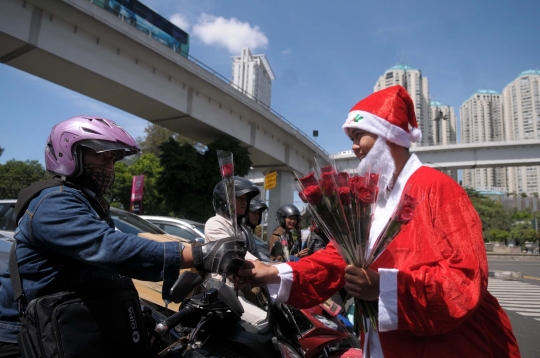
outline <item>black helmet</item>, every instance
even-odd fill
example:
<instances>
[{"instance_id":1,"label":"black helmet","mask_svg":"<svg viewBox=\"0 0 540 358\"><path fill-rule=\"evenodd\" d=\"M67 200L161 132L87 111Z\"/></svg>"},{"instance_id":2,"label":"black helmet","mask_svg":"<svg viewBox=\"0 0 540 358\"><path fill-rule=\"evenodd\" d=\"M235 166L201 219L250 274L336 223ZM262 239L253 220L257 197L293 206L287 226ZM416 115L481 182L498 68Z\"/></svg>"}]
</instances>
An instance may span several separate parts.
<instances>
[{"instance_id":1,"label":"black helmet","mask_svg":"<svg viewBox=\"0 0 540 358\"><path fill-rule=\"evenodd\" d=\"M260 224L262 220L262 212L268 209L268 208L267 204L263 201L259 199L253 199L250 203L249 207L249 211L252 212L258 211L261 213L260 214L257 225L261 225ZM245 224L251 227L251 225L246 215L245 222Z\"/></svg>"},{"instance_id":2,"label":"black helmet","mask_svg":"<svg viewBox=\"0 0 540 358\"><path fill-rule=\"evenodd\" d=\"M248 180L237 176L233 176L234 180L235 194L237 198L245 194L248 194L248 201L247 203L249 208L249 206L252 198L260 194L260 191L255 184ZM224 185L222 179L215 187L213 193L213 205L215 212L228 216L228 211L227 206L226 195Z\"/></svg>"},{"instance_id":3,"label":"black helmet","mask_svg":"<svg viewBox=\"0 0 540 358\"><path fill-rule=\"evenodd\" d=\"M263 201L259 199L254 199L250 202L249 211L252 212L253 212L257 210L261 210L261 212L268 209L268 208L267 204Z\"/></svg>"},{"instance_id":4,"label":"black helmet","mask_svg":"<svg viewBox=\"0 0 540 358\"><path fill-rule=\"evenodd\" d=\"M294 216L296 215L298 219L300 218L300 214L299 209L295 206L291 204L287 204L282 206L277 210L276 214L278 222L281 227L285 227L285 218L289 216Z\"/></svg>"}]
</instances>

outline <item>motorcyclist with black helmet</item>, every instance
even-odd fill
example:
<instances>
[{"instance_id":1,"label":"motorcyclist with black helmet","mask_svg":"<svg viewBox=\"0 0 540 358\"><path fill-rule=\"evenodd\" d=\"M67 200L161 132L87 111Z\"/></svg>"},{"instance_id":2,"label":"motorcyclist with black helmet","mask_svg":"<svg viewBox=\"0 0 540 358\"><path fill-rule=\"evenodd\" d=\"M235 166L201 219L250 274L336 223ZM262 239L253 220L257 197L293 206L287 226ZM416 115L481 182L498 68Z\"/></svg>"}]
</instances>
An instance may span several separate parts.
<instances>
[{"instance_id":1,"label":"motorcyclist with black helmet","mask_svg":"<svg viewBox=\"0 0 540 358\"><path fill-rule=\"evenodd\" d=\"M236 219L238 236L244 240L247 250L246 259L256 260L259 259L256 245L249 238L248 233L240 224L245 216L250 205L251 200L261 193L257 186L247 179L236 176L234 178L234 184L236 199L236 209L237 217ZM229 216L225 188L222 180L215 187L213 193L213 205L216 215L207 220L205 227L205 242L209 243L226 237L230 237L234 233L232 221ZM247 300L241 292L239 298L244 309L244 313L242 319L254 325L258 324L266 318L267 313ZM227 285L234 287L234 282L227 277ZM207 275L220 280L221 276L217 274Z\"/></svg>"},{"instance_id":2,"label":"motorcyclist with black helmet","mask_svg":"<svg viewBox=\"0 0 540 358\"><path fill-rule=\"evenodd\" d=\"M244 221L246 226L251 229L252 233L254 233L257 226L261 224L263 212L268 209L267 204L263 201L259 199L255 198L250 202L249 211L248 215L245 217Z\"/></svg>"},{"instance_id":3,"label":"motorcyclist with black helmet","mask_svg":"<svg viewBox=\"0 0 540 358\"><path fill-rule=\"evenodd\" d=\"M291 257L300 247L298 242L295 243L292 233L293 229L297 231L297 236L300 237L298 227L300 216L300 212L297 207L291 204L287 204L282 206L277 210L276 214L279 225L274 230L268 242L268 247L270 252L271 260L281 262L289 261ZM280 242L282 244L275 246L276 242Z\"/></svg>"},{"instance_id":4,"label":"motorcyclist with black helmet","mask_svg":"<svg viewBox=\"0 0 540 358\"><path fill-rule=\"evenodd\" d=\"M245 247L244 241L237 238L230 238L193 248L185 246L180 242L158 242L116 230L109 211L109 205L104 195L114 182L114 163L127 158L136 158L140 152L139 146L127 132L111 120L90 116L78 116L64 121L53 127L45 145L45 161L47 171L53 174L54 178L36 183L20 191L15 210L18 226L14 237L16 248L15 252L22 285L23 300L14 302L14 291L9 271L0 274L0 357L20 357L17 335L21 330L20 316L29 302L36 298L64 291L71 291L98 284L114 285L125 277L149 281L163 281L163 299L168 298L169 289L179 276L180 269L194 267L201 271L233 273L244 263ZM101 352L95 356L108 357L112 352ZM100 348L80 346L81 351Z\"/></svg>"}]
</instances>

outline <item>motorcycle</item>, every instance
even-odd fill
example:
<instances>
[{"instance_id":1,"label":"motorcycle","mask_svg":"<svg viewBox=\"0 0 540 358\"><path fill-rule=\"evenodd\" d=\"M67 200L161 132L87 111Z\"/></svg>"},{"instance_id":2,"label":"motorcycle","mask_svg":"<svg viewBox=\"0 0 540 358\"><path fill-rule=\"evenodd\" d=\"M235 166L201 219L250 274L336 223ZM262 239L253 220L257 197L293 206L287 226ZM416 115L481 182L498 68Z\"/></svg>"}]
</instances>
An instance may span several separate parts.
<instances>
[{"instance_id":1,"label":"motorcycle","mask_svg":"<svg viewBox=\"0 0 540 358\"><path fill-rule=\"evenodd\" d=\"M265 288L264 291L268 301L268 313L267 320L258 326L254 326L240 319L243 309L233 289L221 281L213 279L205 281L200 294L186 298L193 289L202 284L202 277L192 272L184 272L171 289L172 302L182 302L181 310L156 325L155 330L160 335L173 334L177 340L162 351L159 356L176 357L260 357L264 358L279 357L304 358L333 357L362 357L358 339L337 317L319 306L306 310L296 309L285 304L273 303Z\"/></svg>"}]
</instances>

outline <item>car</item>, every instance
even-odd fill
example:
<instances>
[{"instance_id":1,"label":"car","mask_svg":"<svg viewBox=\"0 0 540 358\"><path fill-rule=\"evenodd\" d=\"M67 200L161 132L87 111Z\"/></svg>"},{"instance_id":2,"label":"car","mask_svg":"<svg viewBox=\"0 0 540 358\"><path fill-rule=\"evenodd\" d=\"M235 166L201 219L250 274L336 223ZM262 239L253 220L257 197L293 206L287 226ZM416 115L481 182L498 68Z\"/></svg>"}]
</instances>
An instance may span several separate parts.
<instances>
[{"instance_id":1,"label":"car","mask_svg":"<svg viewBox=\"0 0 540 358\"><path fill-rule=\"evenodd\" d=\"M17 199L4 199L0 201L0 234L9 239L12 239L16 226L14 210Z\"/></svg>"},{"instance_id":2,"label":"car","mask_svg":"<svg viewBox=\"0 0 540 358\"><path fill-rule=\"evenodd\" d=\"M111 206L110 211L111 217L115 225L116 230L137 235L141 233L147 233L159 235L167 235L168 233L137 215ZM14 210L17 199L5 199L0 201L0 234L12 240L16 226ZM172 235L177 236L180 241L192 243L191 238L173 234Z\"/></svg>"},{"instance_id":3,"label":"car","mask_svg":"<svg viewBox=\"0 0 540 358\"><path fill-rule=\"evenodd\" d=\"M177 218L173 217L159 216L141 215L142 218L150 222L166 232L170 234L180 236L189 240L195 243L204 243L204 225L206 224L190 220Z\"/></svg>"}]
</instances>

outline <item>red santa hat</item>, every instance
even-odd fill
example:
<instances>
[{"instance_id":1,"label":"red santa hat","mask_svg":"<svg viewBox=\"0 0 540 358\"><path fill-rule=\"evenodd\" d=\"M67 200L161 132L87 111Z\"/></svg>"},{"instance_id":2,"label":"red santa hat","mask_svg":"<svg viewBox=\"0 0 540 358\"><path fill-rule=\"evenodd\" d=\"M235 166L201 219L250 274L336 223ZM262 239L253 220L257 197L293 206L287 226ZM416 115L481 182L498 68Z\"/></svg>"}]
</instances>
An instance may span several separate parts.
<instances>
[{"instance_id":1,"label":"red santa hat","mask_svg":"<svg viewBox=\"0 0 540 358\"><path fill-rule=\"evenodd\" d=\"M358 128L384 138L388 141L409 149L411 142L419 142L422 137L421 131L418 127L414 110L414 103L405 89L401 85L396 85L376 92L357 103L350 111L347 119L342 127L347 136L349 128ZM411 128L409 131L409 124Z\"/></svg>"}]
</instances>

